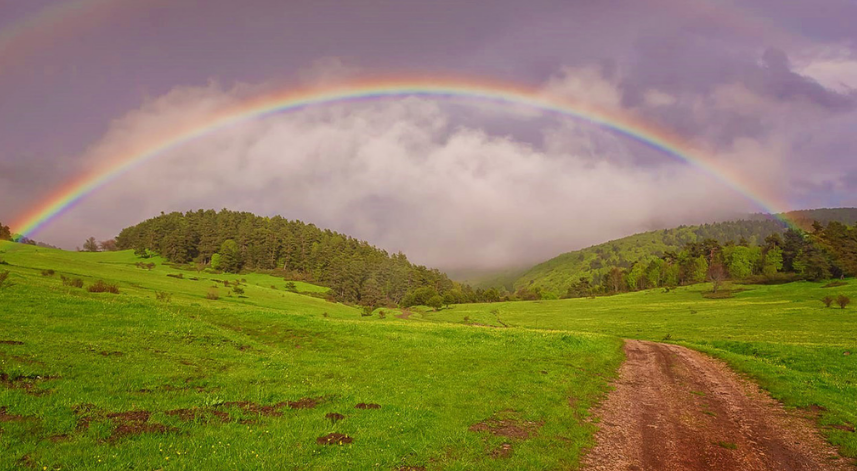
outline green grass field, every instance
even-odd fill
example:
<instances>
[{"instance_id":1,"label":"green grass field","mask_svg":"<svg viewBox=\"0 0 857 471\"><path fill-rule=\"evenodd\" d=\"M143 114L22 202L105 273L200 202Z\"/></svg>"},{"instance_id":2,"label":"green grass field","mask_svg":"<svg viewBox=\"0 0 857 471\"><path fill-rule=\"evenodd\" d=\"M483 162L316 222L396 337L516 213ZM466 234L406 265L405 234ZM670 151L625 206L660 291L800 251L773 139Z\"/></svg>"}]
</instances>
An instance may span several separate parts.
<instances>
[{"instance_id":1,"label":"green grass field","mask_svg":"<svg viewBox=\"0 0 857 471\"><path fill-rule=\"evenodd\" d=\"M587 411L604 392L622 357L620 340L615 336L534 329L499 330L360 315L357 309L285 291L285 280L265 275L217 275L176 270L157 263L152 271L135 267L139 260L127 252L93 254L65 252L0 242L0 270L11 272L0 292L0 469L405 469L574 469L584 448L591 444L595 427L587 422ZM87 292L86 288L98 280L118 284L120 294ZM231 294L221 281L242 280L243 296ZM84 289L64 286L60 276L83 279ZM335 433L334 444L318 444L319 439ZM155 298L158 291L172 294L169 303ZM324 290L299 283L298 291ZM219 300L206 299L210 290L219 292ZM356 408L360 404L377 404L380 408ZM327 418L328 414L341 414L341 421Z\"/></svg>"},{"instance_id":2,"label":"green grass field","mask_svg":"<svg viewBox=\"0 0 857 471\"><path fill-rule=\"evenodd\" d=\"M849 456L857 458L857 434L853 431L857 422L857 306L825 308L820 301L824 296L844 294L857 301L857 282L848 279L846 285L825 288L826 283L804 282L773 286L733 286L737 292L729 299L706 299L702 293L711 289L711 285L699 285L668 291L656 290L592 299L461 305L435 312L422 309L408 319L462 324L473 323L502 327L524 328L583 331L631 338L678 343L725 359L735 370L747 374L786 405L810 410L817 414L823 432Z\"/></svg>"}]
</instances>

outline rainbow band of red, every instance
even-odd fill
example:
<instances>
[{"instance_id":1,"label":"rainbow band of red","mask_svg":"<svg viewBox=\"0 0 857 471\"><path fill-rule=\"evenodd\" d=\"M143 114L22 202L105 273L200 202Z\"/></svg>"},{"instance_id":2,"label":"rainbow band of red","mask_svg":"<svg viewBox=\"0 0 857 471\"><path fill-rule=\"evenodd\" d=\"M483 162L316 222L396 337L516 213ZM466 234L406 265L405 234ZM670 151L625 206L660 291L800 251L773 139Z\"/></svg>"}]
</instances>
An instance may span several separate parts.
<instances>
[{"instance_id":1,"label":"rainbow band of red","mask_svg":"<svg viewBox=\"0 0 857 471\"><path fill-rule=\"evenodd\" d=\"M194 124L164 134L147 145L134 148L114 159L111 164L104 165L68 183L28 211L11 226L14 232L29 237L89 195L131 169L191 141L244 122L272 114L297 111L308 108L355 101L410 97L449 98L486 101L508 105L525 106L548 113L584 121L615 132L691 164L718 179L753 202L763 211L775 215L782 213L785 206L770 195L762 194L746 176L722 166L677 134L631 114L600 109L580 103L574 103L546 96L539 90L518 85L480 80L456 79L398 79L358 81L320 88L294 89L248 100L237 105L217 112Z\"/></svg>"}]
</instances>

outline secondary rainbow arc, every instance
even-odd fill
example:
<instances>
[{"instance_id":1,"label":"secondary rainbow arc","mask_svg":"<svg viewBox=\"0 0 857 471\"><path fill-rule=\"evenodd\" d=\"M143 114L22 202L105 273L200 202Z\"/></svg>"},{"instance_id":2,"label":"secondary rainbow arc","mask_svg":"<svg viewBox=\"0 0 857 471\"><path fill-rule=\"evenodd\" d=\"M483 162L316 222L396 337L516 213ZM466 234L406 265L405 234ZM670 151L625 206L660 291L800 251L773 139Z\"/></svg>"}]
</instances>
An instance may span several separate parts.
<instances>
[{"instance_id":1,"label":"secondary rainbow arc","mask_svg":"<svg viewBox=\"0 0 857 471\"><path fill-rule=\"evenodd\" d=\"M523 106L549 113L585 121L620 134L689 163L718 179L756 204L760 209L773 215L784 213L784 206L774 197L754 188L755 184L742 175L719 164L687 140L667 129L629 113L622 113L547 96L537 89L514 84L483 80L453 78L411 79L412 78L355 81L319 88L292 89L247 100L239 104L211 114L202 120L160 136L147 145L131 149L108 163L67 183L29 210L10 226L14 231L28 238L93 192L135 167L184 144L246 121L276 113L293 112L308 108L355 101L410 97L451 98L487 101L509 105ZM785 217L777 216L787 224L792 225Z\"/></svg>"}]
</instances>

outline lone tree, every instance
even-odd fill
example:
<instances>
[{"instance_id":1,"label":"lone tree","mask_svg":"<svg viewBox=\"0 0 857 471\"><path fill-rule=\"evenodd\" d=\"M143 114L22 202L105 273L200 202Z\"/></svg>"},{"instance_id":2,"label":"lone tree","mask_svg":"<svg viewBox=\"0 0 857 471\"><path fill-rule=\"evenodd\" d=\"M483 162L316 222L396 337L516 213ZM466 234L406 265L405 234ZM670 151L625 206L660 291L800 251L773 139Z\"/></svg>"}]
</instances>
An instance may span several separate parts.
<instances>
[{"instance_id":1,"label":"lone tree","mask_svg":"<svg viewBox=\"0 0 857 471\"><path fill-rule=\"evenodd\" d=\"M118 249L117 244L115 239L108 239L110 240L100 241L99 246L101 251L117 251Z\"/></svg>"},{"instance_id":2,"label":"lone tree","mask_svg":"<svg viewBox=\"0 0 857 471\"><path fill-rule=\"evenodd\" d=\"M850 304L850 298L844 295L839 295L836 300L841 309L845 309L846 306Z\"/></svg>"},{"instance_id":3,"label":"lone tree","mask_svg":"<svg viewBox=\"0 0 857 471\"><path fill-rule=\"evenodd\" d=\"M437 311L442 307L443 303L443 299L440 295L436 295L432 297L426 302L426 306L434 308L435 311Z\"/></svg>"},{"instance_id":4,"label":"lone tree","mask_svg":"<svg viewBox=\"0 0 857 471\"><path fill-rule=\"evenodd\" d=\"M95 238L94 237L90 237L84 242L83 247L83 251L88 252L98 252L99 250L99 246Z\"/></svg>"},{"instance_id":5,"label":"lone tree","mask_svg":"<svg viewBox=\"0 0 857 471\"><path fill-rule=\"evenodd\" d=\"M825 307L829 308L832 304L834 300L831 296L826 296L820 300L824 303Z\"/></svg>"},{"instance_id":6,"label":"lone tree","mask_svg":"<svg viewBox=\"0 0 857 471\"><path fill-rule=\"evenodd\" d=\"M710 265L708 272L708 276L713 286L713 292L717 292L727 278L727 272L724 266L718 262L715 262Z\"/></svg>"}]
</instances>

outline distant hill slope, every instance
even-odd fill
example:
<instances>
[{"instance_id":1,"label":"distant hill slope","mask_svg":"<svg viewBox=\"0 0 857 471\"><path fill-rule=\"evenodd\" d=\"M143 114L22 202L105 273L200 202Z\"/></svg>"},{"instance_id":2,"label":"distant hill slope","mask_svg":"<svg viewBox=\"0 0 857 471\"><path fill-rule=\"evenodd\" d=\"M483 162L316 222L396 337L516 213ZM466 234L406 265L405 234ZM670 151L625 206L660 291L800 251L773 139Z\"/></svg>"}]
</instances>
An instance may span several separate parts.
<instances>
[{"instance_id":1,"label":"distant hill slope","mask_svg":"<svg viewBox=\"0 0 857 471\"><path fill-rule=\"evenodd\" d=\"M741 220L693 226L681 226L671 229L659 230L638 234L575 251L565 253L533 267L520 276L513 284L516 289L529 286L536 287L558 294L564 293L570 284L584 277L590 278L603 274L612 267L628 268L635 262L647 256L662 256L665 252L678 250L687 243L709 239L715 239L722 243L744 239L755 245L774 233L782 233L786 229L782 223L760 213ZM788 218L803 227L809 227L814 220L824 224L835 221L851 225L857 223L857 208L837 208L794 211L787 214Z\"/></svg>"},{"instance_id":2,"label":"distant hill slope","mask_svg":"<svg viewBox=\"0 0 857 471\"><path fill-rule=\"evenodd\" d=\"M132 249L141 256L154 252L175 265L194 263L231 273L269 271L291 280L311 281L330 288L337 300L371 306L399 303L408 292L427 286L442 294L453 289L453 284L445 274L439 271L410 263L403 253L391 254L363 241L309 224L280 217L262 217L246 212L224 211L206 210L164 214L122 230L116 240L119 249Z\"/></svg>"}]
</instances>

